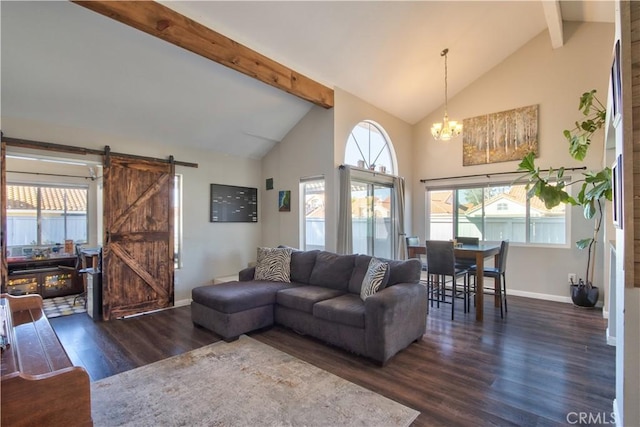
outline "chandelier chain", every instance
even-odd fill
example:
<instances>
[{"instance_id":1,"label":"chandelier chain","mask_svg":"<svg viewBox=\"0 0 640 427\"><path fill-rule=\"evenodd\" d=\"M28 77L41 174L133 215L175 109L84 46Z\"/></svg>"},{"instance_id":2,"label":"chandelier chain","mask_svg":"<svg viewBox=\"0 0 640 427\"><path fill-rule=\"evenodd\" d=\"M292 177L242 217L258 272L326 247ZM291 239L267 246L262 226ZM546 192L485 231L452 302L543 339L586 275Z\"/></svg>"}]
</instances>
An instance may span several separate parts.
<instances>
[{"instance_id":1,"label":"chandelier chain","mask_svg":"<svg viewBox=\"0 0 640 427\"><path fill-rule=\"evenodd\" d=\"M445 73L445 115L449 115L447 114L448 108L448 77L447 79L448 74L447 59L448 49L444 49L441 54L441 56L444 56L445 62L444 61Z\"/></svg>"}]
</instances>

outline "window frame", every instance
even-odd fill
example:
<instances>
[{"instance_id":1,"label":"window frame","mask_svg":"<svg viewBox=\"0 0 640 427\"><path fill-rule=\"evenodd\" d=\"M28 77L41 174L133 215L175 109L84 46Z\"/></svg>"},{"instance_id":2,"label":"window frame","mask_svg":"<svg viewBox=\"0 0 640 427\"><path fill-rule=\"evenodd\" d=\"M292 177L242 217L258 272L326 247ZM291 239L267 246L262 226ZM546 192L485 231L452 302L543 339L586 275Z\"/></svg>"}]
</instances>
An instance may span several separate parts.
<instances>
[{"instance_id":1,"label":"window frame","mask_svg":"<svg viewBox=\"0 0 640 427\"><path fill-rule=\"evenodd\" d=\"M387 168L384 174L397 175L397 170L398 168L395 149L389 136L383 126L372 120L366 119L360 121L350 129L345 146L344 157L344 163L356 168L360 167L358 165L347 162L347 154L349 150L350 143L353 141L361 157L359 160L364 160L364 169L369 170L369 163L371 160L371 136L371 127L374 127L381 136L385 143L384 147L389 157L390 161L390 165L382 165ZM358 142L354 136L354 130L359 127L363 127L365 123L368 127L369 138L367 156L363 152ZM380 151L373 161L376 167L375 172L382 173L379 169L379 165L375 164L383 151Z\"/></svg>"},{"instance_id":2,"label":"window frame","mask_svg":"<svg viewBox=\"0 0 640 427\"><path fill-rule=\"evenodd\" d=\"M84 214L86 224L85 237L85 241L74 241L74 243L85 244L89 243L90 233L90 217L89 213L90 195L90 186L88 185L60 182L44 183L15 180L11 180L6 183L7 188L11 186L33 187L37 188L37 206L35 207L36 223L36 244L15 244L11 245L7 241L7 249L14 248L28 248L47 247L54 246L58 243L63 243L65 242L45 243L42 242L42 203L41 188L48 188L79 189L86 191L86 199L85 203L86 209ZM68 229L67 219L68 215L62 215L65 217L64 230L65 240L70 236L67 235ZM9 210L6 206L7 216L9 220Z\"/></svg>"},{"instance_id":3,"label":"window frame","mask_svg":"<svg viewBox=\"0 0 640 427\"><path fill-rule=\"evenodd\" d=\"M302 250L307 250L307 242L306 211L306 197L307 195L306 184L314 182L322 182L324 187L324 197L323 195L325 214L324 218L325 230L323 240L322 250L325 250L326 246L326 179L324 175L320 175L318 176L306 177L300 179L300 210L299 208L300 216L300 240L299 245Z\"/></svg>"},{"instance_id":4,"label":"window frame","mask_svg":"<svg viewBox=\"0 0 640 427\"><path fill-rule=\"evenodd\" d=\"M474 189L507 186L526 185L526 183L518 183L513 181L483 180L484 181L471 182L449 185L429 185L425 186L425 224L426 238L430 240L431 230L431 211L429 191L452 191L452 204L455 208L458 203L457 190ZM566 206L564 214L565 242L556 244L552 243L541 243L531 242L531 217L530 212L531 206L530 199L527 198L524 218L526 241L509 241L512 246L534 247L545 248L572 248L571 227L571 211L570 206ZM455 236L458 225L459 216L458 209L454 208L452 214L452 236ZM483 196L482 211L482 220L483 228L481 241L483 241L485 233L484 227L486 214L485 209L485 199ZM571 176L565 176L566 183L569 184L571 180ZM567 184L566 191L571 195L571 186Z\"/></svg>"},{"instance_id":5,"label":"window frame","mask_svg":"<svg viewBox=\"0 0 640 427\"><path fill-rule=\"evenodd\" d=\"M390 190L390 207L389 212L390 216L389 243L390 252L389 259L395 259L397 255L397 247L395 239L397 235L395 216L396 215L395 200L393 196L395 189L393 178L368 171L363 171L353 170L351 177L351 190L353 195L353 188L354 182L365 185L367 190L367 198L374 198L376 187ZM371 218L372 222L370 226L372 228L367 230L367 250L366 254L373 256L382 256L375 253L375 246L374 242L375 234L374 228L376 215L372 213ZM368 210L374 209L374 204L367 205ZM352 223L352 242L356 240L353 235L353 221ZM353 211L351 220L353 220Z\"/></svg>"}]
</instances>

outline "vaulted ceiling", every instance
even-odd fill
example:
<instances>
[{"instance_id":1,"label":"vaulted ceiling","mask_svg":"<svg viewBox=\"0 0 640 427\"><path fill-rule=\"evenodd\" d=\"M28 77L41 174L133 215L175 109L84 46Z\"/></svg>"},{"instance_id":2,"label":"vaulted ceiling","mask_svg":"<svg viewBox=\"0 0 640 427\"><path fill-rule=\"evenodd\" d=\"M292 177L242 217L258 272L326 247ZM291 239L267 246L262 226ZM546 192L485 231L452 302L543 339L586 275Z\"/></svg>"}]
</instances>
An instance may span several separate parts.
<instances>
[{"instance_id":1,"label":"vaulted ceiling","mask_svg":"<svg viewBox=\"0 0 640 427\"><path fill-rule=\"evenodd\" d=\"M75 128L90 129L124 138L209 149L235 155L260 158L307 113L313 104L171 44L72 3L57 1L31 2L0 2L1 28L2 117L28 119ZM338 87L413 125L439 107L444 101L444 65L439 51L449 47L449 98L501 62L542 31L550 31L550 47L563 44L561 21L614 22L613 1L430 1L420 2L372 1L346 2L320 1L281 2L267 1L162 1L164 5L328 87Z\"/></svg>"}]
</instances>

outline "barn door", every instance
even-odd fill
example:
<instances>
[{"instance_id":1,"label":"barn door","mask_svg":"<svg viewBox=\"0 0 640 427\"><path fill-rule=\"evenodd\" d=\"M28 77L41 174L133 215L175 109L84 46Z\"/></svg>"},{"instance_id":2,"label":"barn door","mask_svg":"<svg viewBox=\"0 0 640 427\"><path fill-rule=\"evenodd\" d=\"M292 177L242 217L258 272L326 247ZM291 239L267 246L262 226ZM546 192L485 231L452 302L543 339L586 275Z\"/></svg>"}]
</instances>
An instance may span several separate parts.
<instances>
[{"instance_id":1,"label":"barn door","mask_svg":"<svg viewBox=\"0 0 640 427\"><path fill-rule=\"evenodd\" d=\"M4 142L0 142L0 228L0 284L3 292L6 292L6 287L8 278L7 255L7 237L6 233L7 225L6 215L7 203L6 168L6 145Z\"/></svg>"},{"instance_id":2,"label":"barn door","mask_svg":"<svg viewBox=\"0 0 640 427\"><path fill-rule=\"evenodd\" d=\"M110 155L107 148L104 172L104 223L105 233L102 268L103 276L103 313L105 321L129 315L172 306L174 297L173 281L174 263L172 198L174 162L162 162Z\"/></svg>"}]
</instances>

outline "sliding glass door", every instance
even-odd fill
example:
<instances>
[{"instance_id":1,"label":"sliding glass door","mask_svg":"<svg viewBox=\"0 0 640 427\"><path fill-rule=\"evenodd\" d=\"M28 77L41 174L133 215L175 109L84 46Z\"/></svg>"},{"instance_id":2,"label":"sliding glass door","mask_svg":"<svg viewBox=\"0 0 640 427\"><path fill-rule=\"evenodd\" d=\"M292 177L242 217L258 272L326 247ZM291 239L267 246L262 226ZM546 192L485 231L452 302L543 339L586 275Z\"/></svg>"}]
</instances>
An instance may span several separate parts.
<instances>
[{"instance_id":1,"label":"sliding glass door","mask_svg":"<svg viewBox=\"0 0 640 427\"><path fill-rule=\"evenodd\" d=\"M386 258L394 258L394 244L396 234L394 228L392 198L392 185L383 184L352 179L351 184L352 224L353 252Z\"/></svg>"}]
</instances>

